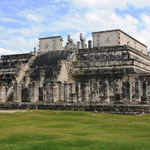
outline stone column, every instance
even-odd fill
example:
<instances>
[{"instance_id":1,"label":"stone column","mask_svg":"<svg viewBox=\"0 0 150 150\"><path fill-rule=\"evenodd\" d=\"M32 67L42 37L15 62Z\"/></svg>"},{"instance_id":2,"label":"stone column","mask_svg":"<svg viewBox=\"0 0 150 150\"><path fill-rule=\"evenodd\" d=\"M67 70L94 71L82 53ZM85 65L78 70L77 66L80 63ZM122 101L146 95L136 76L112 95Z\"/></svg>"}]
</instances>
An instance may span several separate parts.
<instances>
[{"instance_id":1,"label":"stone column","mask_svg":"<svg viewBox=\"0 0 150 150\"><path fill-rule=\"evenodd\" d=\"M77 95L76 91L77 93L76 88L76 84L74 82L72 85L72 92L73 96L72 94L73 98L73 102L77 102Z\"/></svg>"},{"instance_id":2,"label":"stone column","mask_svg":"<svg viewBox=\"0 0 150 150\"><path fill-rule=\"evenodd\" d=\"M130 102L134 101L135 100L134 95L135 95L135 91L134 88L135 88L134 85L135 87L134 76L130 75Z\"/></svg>"},{"instance_id":3,"label":"stone column","mask_svg":"<svg viewBox=\"0 0 150 150\"><path fill-rule=\"evenodd\" d=\"M138 85L139 89L138 88L139 92L139 102L141 102L142 92L142 81L140 79L138 84L140 85Z\"/></svg>"},{"instance_id":4,"label":"stone column","mask_svg":"<svg viewBox=\"0 0 150 150\"><path fill-rule=\"evenodd\" d=\"M51 82L49 88L49 96L48 100L49 102L53 102L53 82Z\"/></svg>"},{"instance_id":5,"label":"stone column","mask_svg":"<svg viewBox=\"0 0 150 150\"><path fill-rule=\"evenodd\" d=\"M88 48L91 49L92 47L92 41L90 39L88 42Z\"/></svg>"},{"instance_id":6,"label":"stone column","mask_svg":"<svg viewBox=\"0 0 150 150\"><path fill-rule=\"evenodd\" d=\"M73 96L72 89L72 83L69 83L69 102L73 102L73 97L72 94Z\"/></svg>"},{"instance_id":7,"label":"stone column","mask_svg":"<svg viewBox=\"0 0 150 150\"><path fill-rule=\"evenodd\" d=\"M69 90L69 86L66 82L64 85L64 101L69 102L69 101L70 96L69 98L70 91Z\"/></svg>"},{"instance_id":8,"label":"stone column","mask_svg":"<svg viewBox=\"0 0 150 150\"><path fill-rule=\"evenodd\" d=\"M76 88L75 83L72 83L72 93L75 94L76 92Z\"/></svg>"},{"instance_id":9,"label":"stone column","mask_svg":"<svg viewBox=\"0 0 150 150\"><path fill-rule=\"evenodd\" d=\"M93 79L89 81L91 82L89 84L90 90L90 102L96 102L98 99L99 101L99 96L103 96L102 95L102 92L100 93L99 94L98 98L97 96L96 98L96 93L97 89L96 88L98 87L95 87L95 80Z\"/></svg>"},{"instance_id":10,"label":"stone column","mask_svg":"<svg viewBox=\"0 0 150 150\"><path fill-rule=\"evenodd\" d=\"M129 102L131 98L130 94L131 96L131 91L130 78L129 76L124 76L123 80L122 81L122 96L123 102Z\"/></svg>"},{"instance_id":11,"label":"stone column","mask_svg":"<svg viewBox=\"0 0 150 150\"><path fill-rule=\"evenodd\" d=\"M46 90L47 92L47 102L53 102L53 83L51 83L53 82L49 83Z\"/></svg>"},{"instance_id":12,"label":"stone column","mask_svg":"<svg viewBox=\"0 0 150 150\"><path fill-rule=\"evenodd\" d=\"M76 87L75 83L70 83L70 102L77 102L76 88Z\"/></svg>"},{"instance_id":13,"label":"stone column","mask_svg":"<svg viewBox=\"0 0 150 150\"><path fill-rule=\"evenodd\" d=\"M82 47L83 50L85 47L85 39L82 34L81 32L80 35L80 39Z\"/></svg>"},{"instance_id":14,"label":"stone column","mask_svg":"<svg viewBox=\"0 0 150 150\"><path fill-rule=\"evenodd\" d=\"M77 44L77 49L81 49L81 42L78 41Z\"/></svg>"},{"instance_id":15,"label":"stone column","mask_svg":"<svg viewBox=\"0 0 150 150\"><path fill-rule=\"evenodd\" d=\"M44 86L43 89L43 101L46 102L47 102L47 86Z\"/></svg>"},{"instance_id":16,"label":"stone column","mask_svg":"<svg viewBox=\"0 0 150 150\"><path fill-rule=\"evenodd\" d=\"M64 84L62 83L58 83L59 85L59 101L64 101Z\"/></svg>"},{"instance_id":17,"label":"stone column","mask_svg":"<svg viewBox=\"0 0 150 150\"><path fill-rule=\"evenodd\" d=\"M106 102L110 102L110 87L109 87L109 83L108 80L106 80L106 92L107 92L107 97L106 100L105 100ZM118 92L121 93L121 87L120 88ZM120 85L121 86L121 85Z\"/></svg>"},{"instance_id":18,"label":"stone column","mask_svg":"<svg viewBox=\"0 0 150 150\"><path fill-rule=\"evenodd\" d=\"M81 83L79 82L77 83L78 89L77 93L78 91L78 97L77 98L78 102L81 102Z\"/></svg>"},{"instance_id":19,"label":"stone column","mask_svg":"<svg viewBox=\"0 0 150 150\"><path fill-rule=\"evenodd\" d=\"M48 102L49 95L48 91L49 92L50 83L46 84L46 86L44 88L43 96L43 100L44 102Z\"/></svg>"},{"instance_id":20,"label":"stone column","mask_svg":"<svg viewBox=\"0 0 150 150\"><path fill-rule=\"evenodd\" d=\"M22 88L21 90L21 84L20 84L16 82L15 81L13 88L13 101L16 102L21 102L21 92Z\"/></svg>"},{"instance_id":21,"label":"stone column","mask_svg":"<svg viewBox=\"0 0 150 150\"><path fill-rule=\"evenodd\" d=\"M53 102L53 82L51 82L47 84L45 88L45 102Z\"/></svg>"},{"instance_id":22,"label":"stone column","mask_svg":"<svg viewBox=\"0 0 150 150\"><path fill-rule=\"evenodd\" d=\"M144 103L148 103L147 92L147 82L144 78L142 84L142 91L141 102Z\"/></svg>"},{"instance_id":23,"label":"stone column","mask_svg":"<svg viewBox=\"0 0 150 150\"><path fill-rule=\"evenodd\" d=\"M77 102L77 96L74 92L72 95L72 100L74 103Z\"/></svg>"},{"instance_id":24,"label":"stone column","mask_svg":"<svg viewBox=\"0 0 150 150\"><path fill-rule=\"evenodd\" d=\"M38 82L32 82L30 86L30 101L34 103L37 103L39 99L39 86Z\"/></svg>"},{"instance_id":25,"label":"stone column","mask_svg":"<svg viewBox=\"0 0 150 150\"><path fill-rule=\"evenodd\" d=\"M86 102L89 102L89 97L90 85L91 84L87 83L85 85L85 90L84 88L85 92L84 90L85 94L84 96L86 97L84 98Z\"/></svg>"},{"instance_id":26,"label":"stone column","mask_svg":"<svg viewBox=\"0 0 150 150\"><path fill-rule=\"evenodd\" d=\"M53 102L57 102L59 98L59 92L58 83L54 83L53 86Z\"/></svg>"},{"instance_id":27,"label":"stone column","mask_svg":"<svg viewBox=\"0 0 150 150\"><path fill-rule=\"evenodd\" d=\"M116 90L114 94L115 94L115 101L118 102L123 102L122 93L122 81L123 80L119 79L117 80L116 81L116 86L117 84ZM130 87L130 89L131 89L131 88Z\"/></svg>"},{"instance_id":28,"label":"stone column","mask_svg":"<svg viewBox=\"0 0 150 150\"><path fill-rule=\"evenodd\" d=\"M1 86L0 84L0 102L6 102L6 87L3 83Z\"/></svg>"}]
</instances>

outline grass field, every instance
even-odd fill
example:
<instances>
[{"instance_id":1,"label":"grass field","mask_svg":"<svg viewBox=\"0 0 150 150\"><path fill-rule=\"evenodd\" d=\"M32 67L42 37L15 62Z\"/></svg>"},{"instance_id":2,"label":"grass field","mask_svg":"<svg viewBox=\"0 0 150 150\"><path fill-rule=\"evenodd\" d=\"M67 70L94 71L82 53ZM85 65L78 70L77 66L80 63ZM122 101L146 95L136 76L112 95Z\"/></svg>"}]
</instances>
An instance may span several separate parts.
<instances>
[{"instance_id":1,"label":"grass field","mask_svg":"<svg viewBox=\"0 0 150 150\"><path fill-rule=\"evenodd\" d=\"M106 114L95 114L87 112L61 111L49 111L33 110L28 112L6 113L0 113L0 150L150 150L150 115L138 116L129 116Z\"/></svg>"}]
</instances>

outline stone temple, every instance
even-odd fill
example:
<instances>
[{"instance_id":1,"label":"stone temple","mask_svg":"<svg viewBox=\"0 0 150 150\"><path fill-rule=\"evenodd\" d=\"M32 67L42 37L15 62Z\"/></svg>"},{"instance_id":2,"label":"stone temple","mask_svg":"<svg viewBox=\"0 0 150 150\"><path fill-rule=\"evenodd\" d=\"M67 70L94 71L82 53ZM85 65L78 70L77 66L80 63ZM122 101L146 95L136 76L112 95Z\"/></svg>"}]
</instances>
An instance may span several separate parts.
<instances>
[{"instance_id":1,"label":"stone temple","mask_svg":"<svg viewBox=\"0 0 150 150\"><path fill-rule=\"evenodd\" d=\"M37 109L70 110L82 110L104 112L114 113L131 114L150 113L150 58L148 54L147 46L146 46L132 37L117 28L116 30L101 31L92 33L93 40L86 42L86 40L81 33L80 35L80 39L76 44L69 34L68 36L68 40L65 46L63 46L63 40L61 36L49 37L39 39L39 52L34 51L26 54L6 55L1 56L0 63L0 109L32 109L39 108Z\"/></svg>"}]
</instances>

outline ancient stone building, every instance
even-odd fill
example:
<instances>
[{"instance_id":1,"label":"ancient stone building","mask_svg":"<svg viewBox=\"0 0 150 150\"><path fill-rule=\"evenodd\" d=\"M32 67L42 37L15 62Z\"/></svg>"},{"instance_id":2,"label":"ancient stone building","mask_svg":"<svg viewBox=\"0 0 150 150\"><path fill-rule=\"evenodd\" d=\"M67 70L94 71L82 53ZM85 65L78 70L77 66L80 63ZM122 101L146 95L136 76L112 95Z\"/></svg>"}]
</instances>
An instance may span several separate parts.
<instances>
[{"instance_id":1,"label":"ancient stone building","mask_svg":"<svg viewBox=\"0 0 150 150\"><path fill-rule=\"evenodd\" d=\"M146 113L150 113L150 58L147 54L148 52L146 46L120 30L110 30L112 31L93 32L93 41L86 41L82 34L80 34L80 40L75 44L70 35L68 35L68 41L64 48L62 45L62 38L61 36L46 38L40 38L39 52L34 51L26 54L9 55L1 56L0 63L0 109L24 109L28 108L49 109L74 110L83 110L104 112L129 114Z\"/></svg>"}]
</instances>

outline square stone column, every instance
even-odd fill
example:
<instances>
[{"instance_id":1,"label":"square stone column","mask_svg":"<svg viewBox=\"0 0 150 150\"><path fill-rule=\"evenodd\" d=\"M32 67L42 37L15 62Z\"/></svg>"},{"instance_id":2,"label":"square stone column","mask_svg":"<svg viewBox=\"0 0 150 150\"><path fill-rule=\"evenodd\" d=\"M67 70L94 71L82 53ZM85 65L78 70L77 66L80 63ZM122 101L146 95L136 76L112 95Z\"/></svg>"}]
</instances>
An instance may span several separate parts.
<instances>
[{"instance_id":1,"label":"square stone column","mask_svg":"<svg viewBox=\"0 0 150 150\"><path fill-rule=\"evenodd\" d=\"M70 90L69 94L70 92L69 97L69 101L72 102L77 102L76 88L75 83L70 83L69 86L69 92Z\"/></svg>"},{"instance_id":2,"label":"square stone column","mask_svg":"<svg viewBox=\"0 0 150 150\"><path fill-rule=\"evenodd\" d=\"M130 102L135 101L134 94L135 96L135 89L134 91L135 87L135 79L133 78L136 78L132 75L130 75Z\"/></svg>"},{"instance_id":3,"label":"square stone column","mask_svg":"<svg viewBox=\"0 0 150 150\"><path fill-rule=\"evenodd\" d=\"M60 83L62 82L58 83L59 89L59 101L63 102L64 100L64 83Z\"/></svg>"},{"instance_id":4,"label":"square stone column","mask_svg":"<svg viewBox=\"0 0 150 150\"><path fill-rule=\"evenodd\" d=\"M38 103L39 97L39 86L38 82L32 82L29 87L30 91L29 89L30 93L30 102L36 103L37 101Z\"/></svg>"},{"instance_id":5,"label":"square stone column","mask_svg":"<svg viewBox=\"0 0 150 150\"><path fill-rule=\"evenodd\" d=\"M1 84L0 87L0 102L6 102L6 86L3 84Z\"/></svg>"},{"instance_id":6,"label":"square stone column","mask_svg":"<svg viewBox=\"0 0 150 150\"><path fill-rule=\"evenodd\" d=\"M51 82L48 89L46 89L50 91L46 91L49 93L48 97L48 101L51 102L53 102L53 83Z\"/></svg>"},{"instance_id":7,"label":"square stone column","mask_svg":"<svg viewBox=\"0 0 150 150\"><path fill-rule=\"evenodd\" d=\"M57 102L59 99L59 90L58 83L54 83L53 86L53 102Z\"/></svg>"},{"instance_id":8,"label":"square stone column","mask_svg":"<svg viewBox=\"0 0 150 150\"><path fill-rule=\"evenodd\" d=\"M75 83L72 83L72 93L75 94L76 92L76 87Z\"/></svg>"},{"instance_id":9,"label":"square stone column","mask_svg":"<svg viewBox=\"0 0 150 150\"><path fill-rule=\"evenodd\" d=\"M47 102L53 102L53 83L48 83L45 88L45 97L44 101Z\"/></svg>"},{"instance_id":10,"label":"square stone column","mask_svg":"<svg viewBox=\"0 0 150 150\"><path fill-rule=\"evenodd\" d=\"M90 90L90 85L91 84L87 83L86 82L84 91L85 93L85 101L88 102L89 102L89 98Z\"/></svg>"},{"instance_id":11,"label":"square stone column","mask_svg":"<svg viewBox=\"0 0 150 150\"><path fill-rule=\"evenodd\" d=\"M77 102L77 97L76 88L76 84L74 83L72 83L72 100L73 102Z\"/></svg>"},{"instance_id":12,"label":"square stone column","mask_svg":"<svg viewBox=\"0 0 150 150\"><path fill-rule=\"evenodd\" d=\"M43 88L43 101L46 102L47 100L47 90L45 85Z\"/></svg>"},{"instance_id":13,"label":"square stone column","mask_svg":"<svg viewBox=\"0 0 150 150\"><path fill-rule=\"evenodd\" d=\"M114 99L115 97L115 102L118 103L123 102L122 93L122 81L123 80L120 79L116 80L116 90L114 92L114 97L115 95ZM131 89L131 88L130 87L130 89ZM107 91L107 93L108 93L108 92Z\"/></svg>"},{"instance_id":14,"label":"square stone column","mask_svg":"<svg viewBox=\"0 0 150 150\"><path fill-rule=\"evenodd\" d=\"M64 100L65 102L69 102L69 97L70 99L69 94L70 96L69 86L66 82L64 85Z\"/></svg>"},{"instance_id":15,"label":"square stone column","mask_svg":"<svg viewBox=\"0 0 150 150\"><path fill-rule=\"evenodd\" d=\"M77 94L77 101L80 102L81 102L81 83L79 82L77 82L78 89Z\"/></svg>"},{"instance_id":16,"label":"square stone column","mask_svg":"<svg viewBox=\"0 0 150 150\"><path fill-rule=\"evenodd\" d=\"M20 84L16 82L15 81L13 88L13 101L16 102L21 102L21 90L22 92L21 84Z\"/></svg>"},{"instance_id":17,"label":"square stone column","mask_svg":"<svg viewBox=\"0 0 150 150\"><path fill-rule=\"evenodd\" d=\"M106 80L106 96L107 98L105 100L106 102L110 102L110 88L108 80ZM121 90L121 84L119 85L120 87L120 89L118 89L119 95L122 91Z\"/></svg>"},{"instance_id":18,"label":"square stone column","mask_svg":"<svg viewBox=\"0 0 150 150\"><path fill-rule=\"evenodd\" d=\"M89 94L90 98L90 102L96 102L95 89L94 85L94 81L92 81L94 80L90 81L89 86L90 84L90 96ZM101 96L101 92L100 95L98 96Z\"/></svg>"},{"instance_id":19,"label":"square stone column","mask_svg":"<svg viewBox=\"0 0 150 150\"><path fill-rule=\"evenodd\" d=\"M147 80L145 79L143 79L142 83L141 81L142 87L142 91L141 102L144 103L148 103L149 101L147 97L148 97L148 91Z\"/></svg>"}]
</instances>

